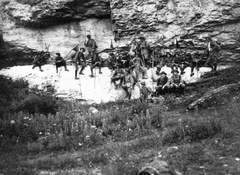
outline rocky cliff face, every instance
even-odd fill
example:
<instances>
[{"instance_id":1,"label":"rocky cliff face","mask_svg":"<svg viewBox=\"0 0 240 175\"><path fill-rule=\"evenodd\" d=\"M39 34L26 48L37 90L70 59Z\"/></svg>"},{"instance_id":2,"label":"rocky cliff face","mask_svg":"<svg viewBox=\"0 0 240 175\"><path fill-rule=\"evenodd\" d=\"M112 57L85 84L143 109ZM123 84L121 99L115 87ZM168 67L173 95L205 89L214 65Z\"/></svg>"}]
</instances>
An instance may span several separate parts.
<instances>
[{"instance_id":1,"label":"rocky cliff face","mask_svg":"<svg viewBox=\"0 0 240 175\"><path fill-rule=\"evenodd\" d=\"M100 18L110 18L110 6L108 0L49 0L11 0L5 7L5 11L17 24L33 28L38 28L47 27L53 25L71 22L72 21L77 21L95 17Z\"/></svg>"},{"instance_id":2,"label":"rocky cliff face","mask_svg":"<svg viewBox=\"0 0 240 175\"><path fill-rule=\"evenodd\" d=\"M3 37L7 42L16 45L25 46L34 49L43 50L45 43L51 45L50 50L59 52L65 55L75 44L82 43L85 39L85 34L91 34L96 39L100 47L99 50L110 47L111 38L115 40L114 46L122 46L129 43L135 37L139 35L145 36L152 46L161 45L169 46L175 38L179 39L181 48L196 49L204 49L206 46L206 37L211 37L220 42L224 51L221 58L225 62L234 62L239 61L240 53L239 45L240 45L240 0L130 0L54 0L50 1L46 0L4 0L3 13L6 17L4 20Z\"/></svg>"},{"instance_id":3,"label":"rocky cliff face","mask_svg":"<svg viewBox=\"0 0 240 175\"><path fill-rule=\"evenodd\" d=\"M240 0L146 0L111 0L112 18L116 40L126 40L140 34L146 36L149 42L168 45L172 42L174 38L183 39L180 43L181 47L193 48L193 43L198 49L202 49L206 46L205 37L211 37L221 43L223 49L226 51L222 58L226 61L239 61L239 43L240 21ZM237 53L234 55L231 53Z\"/></svg>"},{"instance_id":4,"label":"rocky cliff face","mask_svg":"<svg viewBox=\"0 0 240 175\"><path fill-rule=\"evenodd\" d=\"M80 43L81 47L86 39L86 35L89 34L95 39L98 44L99 50L110 47L111 41L113 38L112 27L110 19L110 5L108 0L54 0L50 1L46 0L3 0L5 1L2 5L4 19L3 34L4 39L7 44L12 57L16 57L20 53L24 53L21 56L32 60L32 52L34 55L36 51L46 50L46 46L49 46L49 52L60 52L63 57L76 45Z\"/></svg>"},{"instance_id":5,"label":"rocky cliff face","mask_svg":"<svg viewBox=\"0 0 240 175\"><path fill-rule=\"evenodd\" d=\"M3 23L2 14L2 10L0 6L0 63L1 61L2 60L6 60L4 59L8 56L7 55L5 44L3 37Z\"/></svg>"}]
</instances>

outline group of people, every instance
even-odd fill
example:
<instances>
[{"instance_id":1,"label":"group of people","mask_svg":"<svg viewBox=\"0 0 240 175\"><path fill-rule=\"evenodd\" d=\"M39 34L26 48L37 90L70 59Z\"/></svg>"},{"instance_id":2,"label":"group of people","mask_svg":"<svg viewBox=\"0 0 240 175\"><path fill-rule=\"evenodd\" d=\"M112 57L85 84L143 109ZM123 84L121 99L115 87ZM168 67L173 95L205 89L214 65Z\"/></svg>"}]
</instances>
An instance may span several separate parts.
<instances>
[{"instance_id":1,"label":"group of people","mask_svg":"<svg viewBox=\"0 0 240 175\"><path fill-rule=\"evenodd\" d=\"M214 72L217 67L217 59L219 55L220 47L218 43L207 37L207 45L205 53L205 58L200 52L188 53L181 49L177 40L175 40L174 47L170 52L165 52L156 48L152 49L144 37L135 38L130 44L130 50L125 55L119 56L114 52L110 52L109 59L105 60L102 59L97 52L98 45L90 35L87 35L87 39L84 43L89 55L85 56L85 48L77 46L73 48L74 52L70 57L75 67L75 71L74 75L75 79L79 79L78 74L83 76L83 72L87 65L90 65L91 74L90 77L94 77L93 71L97 66L99 69L99 74L101 74L101 68L106 60L110 68L114 70L111 79L111 83L113 83L116 89L121 87L127 92L127 98L131 99L131 93L137 83L138 84L143 79L147 79L148 77L147 70L151 67L157 67L157 77L151 79L158 84L157 85L154 92L149 88L147 88L143 80L141 84L141 94L144 100L149 93L150 93L156 96L163 95L167 93L172 93L183 94L186 85L181 76L183 74L186 67L191 67L191 77L194 73L194 68L199 69L202 65L210 66ZM66 60L61 57L60 53L56 53L55 59L56 71L57 73L59 67L64 66L66 71L68 72ZM161 68L166 65L172 68L172 77L168 78L166 73L160 70ZM37 56L33 63L33 68L38 66L42 72L40 60L39 61ZM79 72L79 66L81 67Z\"/></svg>"},{"instance_id":2,"label":"group of people","mask_svg":"<svg viewBox=\"0 0 240 175\"><path fill-rule=\"evenodd\" d=\"M74 51L72 55L70 55L71 59L75 67L75 79L79 79L77 74L82 75L84 70L88 63L90 65L91 73L90 77L94 77L93 71L95 67L99 66L99 72L101 75L101 62L99 57L97 53L96 52L97 47L98 47L94 39L91 38L91 35L87 35L87 39L84 44L88 51L88 55L86 57L85 54L85 48L81 47L78 45L72 49ZM43 71L41 67L48 58L52 58L49 52L45 53L46 52L41 52L36 56L35 56L32 69L36 68L34 67L39 67L40 71ZM65 69L65 71L68 71L67 66L67 61L62 57L60 53L56 53L54 61L56 68L56 73L58 73L58 68L63 66ZM78 74L79 66L82 66L79 72Z\"/></svg>"},{"instance_id":3,"label":"group of people","mask_svg":"<svg viewBox=\"0 0 240 175\"><path fill-rule=\"evenodd\" d=\"M127 98L131 99L132 91L139 82L140 82L141 86L140 86L141 101L143 101L147 100L149 96L154 96L156 97L170 93L177 94L175 95L180 95L184 93L184 90L186 86L186 84L182 77L177 69L172 70L172 75L169 79L167 76L167 72L161 71L161 68L157 67L156 76L151 77L153 82L156 82L155 90L152 89L146 86L146 82L145 81L140 79L139 77L139 73L141 73L135 68L137 67L130 67L122 68L120 64L114 71L111 78L111 83L113 83L115 87L115 89L122 88L126 91L127 95ZM142 78L145 79L145 77Z\"/></svg>"},{"instance_id":4,"label":"group of people","mask_svg":"<svg viewBox=\"0 0 240 175\"><path fill-rule=\"evenodd\" d=\"M174 46L170 52L165 52L162 50L158 51L156 50L152 50L144 37L140 37L133 40L130 45L130 51L124 56L120 59L114 59L117 65L115 70L110 81L115 85L115 89L121 87L127 92L129 99L131 96L130 92L138 82L140 82L141 75L143 80L148 78L147 71L150 67L157 67L157 78L152 77L153 82L157 82L157 85L155 89L147 88L144 81L142 81L141 85L141 93L142 99L146 99L147 94L153 94L156 96L163 95L167 93L173 93L179 95L183 94L186 84L182 78L182 76L185 72L185 68L191 67L191 76L195 75L194 74L194 67L198 71L200 67L204 66L211 67L212 71L216 71L217 67L217 60L219 56L220 46L217 42L213 41L211 38L207 38L207 46L205 50L201 53L197 51L193 53L188 53L181 49L177 40L175 41ZM171 67L172 71L172 76L168 79L166 72L162 71L161 70L163 66ZM128 71L133 78L129 81L125 80L128 75ZM119 82L118 84L115 82Z\"/></svg>"}]
</instances>

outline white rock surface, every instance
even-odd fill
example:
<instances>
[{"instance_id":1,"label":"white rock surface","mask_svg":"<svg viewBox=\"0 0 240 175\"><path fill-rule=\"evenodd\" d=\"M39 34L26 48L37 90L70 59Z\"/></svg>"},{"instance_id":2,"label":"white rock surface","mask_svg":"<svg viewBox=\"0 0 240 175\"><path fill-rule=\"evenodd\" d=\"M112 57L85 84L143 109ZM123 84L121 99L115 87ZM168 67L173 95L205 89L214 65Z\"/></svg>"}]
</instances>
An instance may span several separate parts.
<instances>
[{"instance_id":1,"label":"white rock surface","mask_svg":"<svg viewBox=\"0 0 240 175\"><path fill-rule=\"evenodd\" d=\"M55 71L55 65L44 65L43 68L44 72L40 72L38 68L32 69L32 66L16 66L6 69L0 70L0 74L4 75L17 79L22 78L28 81L31 87L37 86L39 89L46 87L46 85L50 85L54 86L56 90L59 97L67 98L80 99L85 99L89 103L97 103L113 101L124 99L126 95L123 89L120 88L116 90L113 84L110 83L110 79L112 72L107 68L102 68L102 74L98 74L98 68L96 71L96 78L90 78L90 69L88 66L84 71L85 75L81 75L79 80L74 80L74 66L68 66L69 72L64 71L64 68L61 68L58 74ZM187 68L183 78L187 82L193 82L200 78L200 75L211 70L210 68L201 68L199 72L195 72L194 76L190 78L190 68ZM156 68L147 70L149 79L145 80L147 86L153 89L156 85L156 83L153 83L151 79L152 76L156 76ZM139 98L140 94L139 84L134 88L132 99ZM171 75L171 69L168 67L163 67L162 70L166 72L169 78Z\"/></svg>"},{"instance_id":2,"label":"white rock surface","mask_svg":"<svg viewBox=\"0 0 240 175\"><path fill-rule=\"evenodd\" d=\"M87 19L83 21L79 22L73 22L43 29L31 29L18 26L9 20L4 20L3 32L3 36L5 41L10 43L28 47L32 49L41 50L46 50L46 45L50 45L49 50L51 52L59 52L64 57L72 48L78 44L83 47L86 36L88 34L92 35L92 39L93 37L97 43L98 47L98 52L106 48L110 48L111 40L114 42L113 37L112 27L110 19L104 19L98 20L100 19L91 18L93 19ZM115 45L115 43L112 44Z\"/></svg>"}]
</instances>

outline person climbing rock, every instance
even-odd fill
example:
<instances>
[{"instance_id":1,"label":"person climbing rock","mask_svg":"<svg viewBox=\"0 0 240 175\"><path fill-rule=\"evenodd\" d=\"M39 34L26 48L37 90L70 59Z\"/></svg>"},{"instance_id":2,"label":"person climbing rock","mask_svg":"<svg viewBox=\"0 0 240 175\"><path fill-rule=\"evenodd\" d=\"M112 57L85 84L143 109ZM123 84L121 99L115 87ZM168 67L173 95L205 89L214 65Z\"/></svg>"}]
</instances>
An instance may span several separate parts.
<instances>
[{"instance_id":1,"label":"person climbing rock","mask_svg":"<svg viewBox=\"0 0 240 175\"><path fill-rule=\"evenodd\" d=\"M150 59L149 52L149 45L146 40L146 38L141 36L140 38L139 36L140 42L141 53L142 59L144 66L148 67L150 66L149 63L150 65L149 57Z\"/></svg>"},{"instance_id":2,"label":"person climbing rock","mask_svg":"<svg viewBox=\"0 0 240 175\"><path fill-rule=\"evenodd\" d=\"M211 67L212 69L212 71L216 71L217 69L217 60L219 56L219 51L221 50L220 45L217 44L217 42L213 41L212 38L208 37L207 40L208 43L207 44L208 58L205 64L207 66Z\"/></svg>"},{"instance_id":3,"label":"person climbing rock","mask_svg":"<svg viewBox=\"0 0 240 175\"><path fill-rule=\"evenodd\" d=\"M185 83L182 79L181 75L179 75L179 71L177 70L173 70L172 72L172 76L169 80L167 84L167 86L171 92L176 94L179 95L183 94L184 90L186 86L185 87Z\"/></svg>"},{"instance_id":4,"label":"person climbing rock","mask_svg":"<svg viewBox=\"0 0 240 175\"><path fill-rule=\"evenodd\" d=\"M78 69L78 65L82 66L81 67L81 69L79 73L79 74L84 75L83 72L83 71L86 66L86 60L84 55L85 49L83 48L79 48L79 50L77 51L73 60L75 68L75 79L79 79L77 75Z\"/></svg>"},{"instance_id":5,"label":"person climbing rock","mask_svg":"<svg viewBox=\"0 0 240 175\"><path fill-rule=\"evenodd\" d=\"M91 35L87 35L87 37L86 35L87 39L84 44L87 48L88 50L88 54L87 58L90 59L91 59L95 60L96 58L95 59L96 55L96 50L98 47L94 39L92 39Z\"/></svg>"},{"instance_id":6,"label":"person climbing rock","mask_svg":"<svg viewBox=\"0 0 240 175\"><path fill-rule=\"evenodd\" d=\"M102 61L101 59L96 52L96 51L98 47L94 39L92 39L91 35L87 35L87 39L84 44L88 49L88 54L87 59L90 59L91 64L90 67L91 73L90 77L94 77L93 70L94 68L99 67L99 74L103 73L101 71L101 67Z\"/></svg>"},{"instance_id":7,"label":"person climbing rock","mask_svg":"<svg viewBox=\"0 0 240 175\"><path fill-rule=\"evenodd\" d=\"M58 68L64 66L66 72L67 71L68 71L66 64L66 61L61 57L60 53L56 53L57 56L55 58L56 72L57 74L58 72Z\"/></svg>"}]
</instances>

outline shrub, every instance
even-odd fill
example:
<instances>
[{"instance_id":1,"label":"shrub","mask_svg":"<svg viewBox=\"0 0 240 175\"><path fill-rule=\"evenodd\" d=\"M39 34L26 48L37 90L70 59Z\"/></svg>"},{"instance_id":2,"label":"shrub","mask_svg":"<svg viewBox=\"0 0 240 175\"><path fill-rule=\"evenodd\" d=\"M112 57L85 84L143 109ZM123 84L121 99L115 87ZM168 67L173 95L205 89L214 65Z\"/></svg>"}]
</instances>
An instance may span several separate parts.
<instances>
[{"instance_id":1,"label":"shrub","mask_svg":"<svg viewBox=\"0 0 240 175\"><path fill-rule=\"evenodd\" d=\"M168 128L164 133L162 140L163 145L168 144L177 143L182 141L191 142L200 141L200 140L208 138L218 134L223 131L223 126L222 126L220 121L216 119L212 118L205 118L201 117L203 118L196 118L198 119L192 118L186 118L182 122L180 118L178 125L171 128Z\"/></svg>"},{"instance_id":2,"label":"shrub","mask_svg":"<svg viewBox=\"0 0 240 175\"><path fill-rule=\"evenodd\" d=\"M52 94L36 88L29 88L29 86L28 82L22 79L13 80L10 78L0 75L0 118L3 118L3 116L13 113L17 113L18 112L23 111L30 114L41 113L45 115L52 114L56 114L57 111L59 106L63 106L66 104L61 101L62 100L57 100ZM49 87L50 90L54 87Z\"/></svg>"},{"instance_id":3,"label":"shrub","mask_svg":"<svg viewBox=\"0 0 240 175\"><path fill-rule=\"evenodd\" d=\"M16 112L22 111L28 113L33 114L38 113L46 115L51 114L56 114L56 113L58 109L57 102L56 98L50 95L46 95L44 94L40 96L36 95L30 94L22 101L21 101L16 110Z\"/></svg>"}]
</instances>

